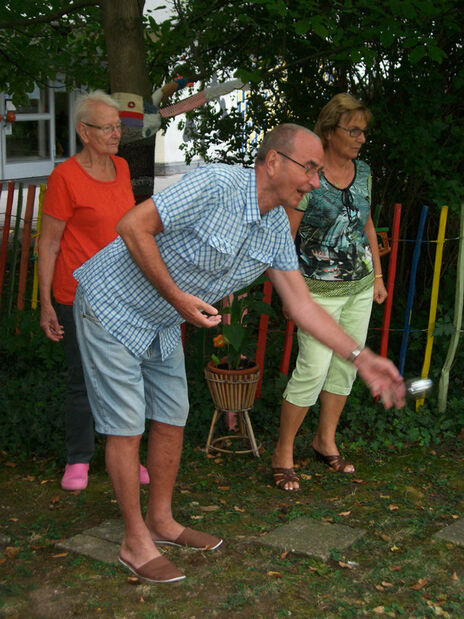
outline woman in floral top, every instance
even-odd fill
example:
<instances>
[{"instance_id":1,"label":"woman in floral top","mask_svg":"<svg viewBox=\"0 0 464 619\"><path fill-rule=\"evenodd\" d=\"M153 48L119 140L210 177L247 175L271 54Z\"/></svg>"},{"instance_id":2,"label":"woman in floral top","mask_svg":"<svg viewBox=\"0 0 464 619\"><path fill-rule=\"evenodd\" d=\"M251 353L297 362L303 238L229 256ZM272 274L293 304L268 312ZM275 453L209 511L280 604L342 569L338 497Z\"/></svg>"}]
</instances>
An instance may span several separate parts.
<instances>
[{"instance_id":1,"label":"woman in floral top","mask_svg":"<svg viewBox=\"0 0 464 619\"><path fill-rule=\"evenodd\" d=\"M367 127L372 117L370 111L359 101L347 93L341 93L332 98L321 111L315 127L324 147L324 171L320 178L320 187L304 197L296 211L288 211L292 234L295 235L300 267L312 295L362 346L365 342L373 299L381 304L387 295L383 280L376 233L370 213L371 191L371 176L369 166L356 158L366 138ZM284 490L299 490L299 480L294 470L293 455L294 439L310 407L320 398L320 413L318 426L312 445L316 457L337 472L352 473L355 467L341 456L335 441L336 428L356 375L355 366L339 358L300 329L298 333L299 351L296 365L283 396L280 433L273 457L273 475L276 486Z\"/></svg>"}]
</instances>

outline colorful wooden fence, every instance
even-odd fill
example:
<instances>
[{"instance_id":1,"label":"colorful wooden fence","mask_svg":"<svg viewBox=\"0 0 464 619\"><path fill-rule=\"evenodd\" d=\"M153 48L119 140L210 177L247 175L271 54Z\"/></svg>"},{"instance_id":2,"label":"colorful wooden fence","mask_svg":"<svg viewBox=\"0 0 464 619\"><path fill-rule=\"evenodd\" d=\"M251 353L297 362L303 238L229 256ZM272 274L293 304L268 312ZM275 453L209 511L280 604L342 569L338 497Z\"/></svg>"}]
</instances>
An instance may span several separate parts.
<instances>
[{"instance_id":1,"label":"colorful wooden fence","mask_svg":"<svg viewBox=\"0 0 464 619\"><path fill-rule=\"evenodd\" d=\"M30 184L27 188L24 213L23 215L24 198L25 192L22 184L15 185L11 180L7 185L6 209L4 213L2 239L0 249L0 312L9 316L15 306L20 311L26 308L26 298L27 282L30 275L30 263L34 256L31 250L34 206L37 186ZM33 289L37 286L37 274L35 269ZM0 198L3 188L0 183ZM41 206L41 200L39 206L39 213ZM13 215L15 201L16 207ZM35 306L37 305L37 296Z\"/></svg>"},{"instance_id":2,"label":"colorful wooden fence","mask_svg":"<svg viewBox=\"0 0 464 619\"><path fill-rule=\"evenodd\" d=\"M428 208L427 206L423 206L421 213L412 259L407 299L404 322L398 367L401 374L403 374L405 365L408 341L409 337L413 303L414 299L417 270L421 251L423 234Z\"/></svg>"},{"instance_id":3,"label":"colorful wooden fence","mask_svg":"<svg viewBox=\"0 0 464 619\"><path fill-rule=\"evenodd\" d=\"M453 362L461 333L464 296L464 205L462 205L459 239L445 239L448 206L442 206L437 239L430 241L423 241L423 234L428 208L423 206L414 246L404 323L403 329L394 329L398 332L402 332L402 339L398 365L402 374L404 370L408 339L411 327L417 270L422 244L426 242L436 244L436 250L428 326L425 331L426 343L421 377L428 377L431 362L440 282L443 250L446 241L459 241L459 252L457 264L457 279L453 331L447 357L442 368L438 394L438 407L440 412L445 412L449 379L449 372ZM388 268L387 285L388 297L385 303L381 330L380 355L387 357L391 316L394 294L398 248L400 242L409 242L409 239L400 239L401 204L395 204L391 236L387 237L385 229L378 230L381 255L390 253ZM289 364L293 342L294 325L291 321L287 321L280 367L281 373L288 374ZM268 316L262 316L259 327L257 361L263 369L267 332ZM265 287L265 299L269 304L272 296L272 285L268 281ZM417 400L417 408L423 405L423 400ZM261 390L261 381L258 387L258 396Z\"/></svg>"},{"instance_id":4,"label":"colorful wooden fence","mask_svg":"<svg viewBox=\"0 0 464 619\"><path fill-rule=\"evenodd\" d=\"M430 306L425 353L424 354L424 360L421 375L422 378L427 378L429 374L434 337L435 323L437 310L439 287L441 271L443 251L448 211L448 206L443 206L441 211L436 249ZM417 410L424 404L424 398L416 400L416 408Z\"/></svg>"},{"instance_id":5,"label":"colorful wooden fence","mask_svg":"<svg viewBox=\"0 0 464 619\"><path fill-rule=\"evenodd\" d=\"M41 224L41 210L45 187L41 185L34 247L31 251L33 228L33 211L37 187L33 184L27 187L24 216L23 211L24 187L20 184L16 187L14 182L8 182L0 252L0 313L11 315L14 304L19 311L24 310L28 300L33 310L38 306L37 261L37 242ZM436 242L436 255L424 360L421 376L427 378L431 362L443 248L446 241L445 234L448 207L442 207L437 241L423 241L423 234L428 208L423 206L414 248L404 324L402 331L402 341L398 365L402 373L404 368L412 315L417 268L423 242ZM408 241L399 237L401 214L401 204L395 204L391 236L386 229L378 229L380 251L382 255L390 254L388 268L387 285L388 297L385 303L381 331L380 354L387 357L397 260L399 243ZM454 327L447 358L443 367L439 388L439 411L445 411L450 367L454 358L461 330L464 292L464 204L461 211L461 227L460 231ZM280 366L280 373L288 374L294 335L294 325L292 321L287 321L284 334L284 340ZM263 370L268 332L269 316L265 313L260 317L257 347L257 362ZM267 280L264 285L264 301L270 304L272 297L272 284ZM27 281L32 272L33 279L31 299L26 299ZM257 398L261 394L262 372L257 392ZM0 183L0 198L5 184ZM31 259L34 268L30 269ZM16 208L13 216L15 200Z\"/></svg>"}]
</instances>

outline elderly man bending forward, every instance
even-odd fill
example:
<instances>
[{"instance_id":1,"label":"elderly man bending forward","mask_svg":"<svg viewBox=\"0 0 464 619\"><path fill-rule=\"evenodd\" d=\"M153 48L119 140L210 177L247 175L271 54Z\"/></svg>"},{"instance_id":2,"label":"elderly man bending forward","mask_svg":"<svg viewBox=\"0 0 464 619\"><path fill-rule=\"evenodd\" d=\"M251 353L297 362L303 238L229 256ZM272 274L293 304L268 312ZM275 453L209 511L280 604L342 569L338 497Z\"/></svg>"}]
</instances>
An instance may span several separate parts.
<instances>
[{"instance_id":1,"label":"elderly man bending forward","mask_svg":"<svg viewBox=\"0 0 464 619\"><path fill-rule=\"evenodd\" d=\"M73 273L79 283L74 310L87 387L97 431L106 435L106 464L122 514L125 530L119 561L139 577L149 582L175 582L186 577L157 550L156 543L214 550L223 542L220 538L185 527L173 519L171 506L173 490L181 455L184 428L189 408L179 325L185 320L199 327L211 327L221 322L213 303L248 284L266 270L294 322L345 359L351 359L374 395L382 395L385 406L403 405L404 389L401 377L392 363L360 347L312 300L300 272L286 213L281 207L296 208L304 194L318 187L324 152L318 137L303 127L285 123L267 134L261 144L254 169L218 164L200 167L177 183L130 210L117 225L119 237ZM151 420L147 463L150 479L149 501L146 517L142 518L139 495L138 452L146 418Z\"/></svg>"}]
</instances>

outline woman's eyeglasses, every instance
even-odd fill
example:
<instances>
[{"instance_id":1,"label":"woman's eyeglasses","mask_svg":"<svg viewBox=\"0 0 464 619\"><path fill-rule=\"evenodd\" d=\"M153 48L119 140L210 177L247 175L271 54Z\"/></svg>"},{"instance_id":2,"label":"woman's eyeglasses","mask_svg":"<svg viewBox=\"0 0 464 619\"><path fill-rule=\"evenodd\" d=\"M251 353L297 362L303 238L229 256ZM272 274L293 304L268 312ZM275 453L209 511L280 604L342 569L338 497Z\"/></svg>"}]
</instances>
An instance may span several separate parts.
<instances>
[{"instance_id":1,"label":"woman's eyeglasses","mask_svg":"<svg viewBox=\"0 0 464 619\"><path fill-rule=\"evenodd\" d=\"M115 131L121 134L124 133L124 126L120 123L113 125L107 125L103 126L97 125L83 121L80 122L85 125L89 127L94 128L101 131L106 136L110 135Z\"/></svg>"},{"instance_id":2,"label":"woman's eyeglasses","mask_svg":"<svg viewBox=\"0 0 464 619\"><path fill-rule=\"evenodd\" d=\"M348 129L342 126L338 125L336 127L341 129L349 133L350 137L356 138L361 136L362 133L366 139L368 133L368 129L362 129L358 127L355 127Z\"/></svg>"}]
</instances>

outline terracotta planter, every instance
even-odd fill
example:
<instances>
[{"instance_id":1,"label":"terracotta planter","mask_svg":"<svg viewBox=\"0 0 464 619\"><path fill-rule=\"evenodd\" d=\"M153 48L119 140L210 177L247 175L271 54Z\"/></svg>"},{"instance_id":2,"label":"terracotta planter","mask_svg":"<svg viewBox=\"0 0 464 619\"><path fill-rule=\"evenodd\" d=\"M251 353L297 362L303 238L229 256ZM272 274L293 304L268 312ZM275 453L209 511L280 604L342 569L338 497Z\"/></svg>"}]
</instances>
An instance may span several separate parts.
<instances>
[{"instance_id":1,"label":"terracotta planter","mask_svg":"<svg viewBox=\"0 0 464 619\"><path fill-rule=\"evenodd\" d=\"M251 367L243 369L234 370L218 368L214 362L210 361L207 365L204 370L205 377L216 409L234 412L248 410L253 406L260 374L260 368L256 363Z\"/></svg>"}]
</instances>

